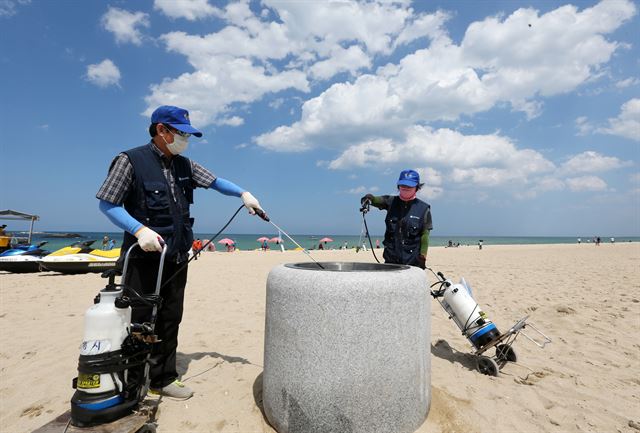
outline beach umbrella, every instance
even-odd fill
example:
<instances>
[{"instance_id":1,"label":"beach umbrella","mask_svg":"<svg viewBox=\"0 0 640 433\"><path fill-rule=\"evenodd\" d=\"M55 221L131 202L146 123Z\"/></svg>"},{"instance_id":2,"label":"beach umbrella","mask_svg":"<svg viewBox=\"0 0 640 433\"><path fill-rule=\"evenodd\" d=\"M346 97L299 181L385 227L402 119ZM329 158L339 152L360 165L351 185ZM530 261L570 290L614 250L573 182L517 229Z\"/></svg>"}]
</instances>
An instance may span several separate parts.
<instances>
[{"instance_id":1,"label":"beach umbrella","mask_svg":"<svg viewBox=\"0 0 640 433\"><path fill-rule=\"evenodd\" d=\"M324 242L333 242L333 239L332 239L328 237L324 237L326 238L322 238L319 242L323 243Z\"/></svg>"},{"instance_id":2,"label":"beach umbrella","mask_svg":"<svg viewBox=\"0 0 640 433\"><path fill-rule=\"evenodd\" d=\"M267 237L263 237L265 236L258 238L257 241L260 242L269 241L269 238Z\"/></svg>"},{"instance_id":3,"label":"beach umbrella","mask_svg":"<svg viewBox=\"0 0 640 433\"><path fill-rule=\"evenodd\" d=\"M276 242L281 243L283 242L282 238L278 237L274 237L270 239L269 238L268 242Z\"/></svg>"},{"instance_id":4,"label":"beach umbrella","mask_svg":"<svg viewBox=\"0 0 640 433\"><path fill-rule=\"evenodd\" d=\"M218 241L219 244L232 245L236 243L232 240L228 238L225 238Z\"/></svg>"}]
</instances>

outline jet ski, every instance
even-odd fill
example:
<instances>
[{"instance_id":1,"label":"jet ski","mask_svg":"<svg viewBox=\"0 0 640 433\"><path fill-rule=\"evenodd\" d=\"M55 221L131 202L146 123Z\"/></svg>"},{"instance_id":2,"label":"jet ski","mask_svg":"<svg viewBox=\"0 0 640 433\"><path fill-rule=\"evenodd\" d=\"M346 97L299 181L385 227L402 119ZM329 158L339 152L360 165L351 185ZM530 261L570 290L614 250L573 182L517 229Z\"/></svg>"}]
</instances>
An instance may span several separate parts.
<instances>
[{"instance_id":1,"label":"jet ski","mask_svg":"<svg viewBox=\"0 0 640 433\"><path fill-rule=\"evenodd\" d=\"M38 272L40 269L40 260L51 252L42 249L42 246L48 242L44 241L36 245L20 245L15 248L7 250L0 254L0 271L5 271L15 273L25 273Z\"/></svg>"},{"instance_id":2,"label":"jet ski","mask_svg":"<svg viewBox=\"0 0 640 433\"><path fill-rule=\"evenodd\" d=\"M92 249L90 246L96 240L82 242L80 248L75 244L52 253L45 257L40 261L40 265L43 270L46 270L68 274L93 273L99 273L116 267L116 263L120 255L120 248L109 250Z\"/></svg>"},{"instance_id":3,"label":"jet ski","mask_svg":"<svg viewBox=\"0 0 640 433\"><path fill-rule=\"evenodd\" d=\"M27 253L31 253L40 251L44 251L40 248L44 245L48 243L47 241L43 241L35 245L34 244L28 245L17 245L10 249L3 251L0 255L0 257L5 257L21 255Z\"/></svg>"},{"instance_id":4,"label":"jet ski","mask_svg":"<svg viewBox=\"0 0 640 433\"><path fill-rule=\"evenodd\" d=\"M85 241L80 241L72 243L72 244L55 251L49 255L53 257L74 254L82 252L88 252L92 250L91 245L97 240L87 240Z\"/></svg>"}]
</instances>

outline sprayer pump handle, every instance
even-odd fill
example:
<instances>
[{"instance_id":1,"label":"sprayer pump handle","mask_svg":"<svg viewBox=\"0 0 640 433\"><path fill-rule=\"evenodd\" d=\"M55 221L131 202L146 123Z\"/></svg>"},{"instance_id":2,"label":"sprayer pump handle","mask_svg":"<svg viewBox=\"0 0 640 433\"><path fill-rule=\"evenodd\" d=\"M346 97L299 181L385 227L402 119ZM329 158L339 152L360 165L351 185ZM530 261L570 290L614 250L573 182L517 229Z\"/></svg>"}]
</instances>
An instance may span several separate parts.
<instances>
[{"instance_id":1,"label":"sprayer pump handle","mask_svg":"<svg viewBox=\"0 0 640 433\"><path fill-rule=\"evenodd\" d=\"M101 277L104 278L110 278L121 275L121 271L117 269L110 269L103 272L102 271Z\"/></svg>"}]
</instances>

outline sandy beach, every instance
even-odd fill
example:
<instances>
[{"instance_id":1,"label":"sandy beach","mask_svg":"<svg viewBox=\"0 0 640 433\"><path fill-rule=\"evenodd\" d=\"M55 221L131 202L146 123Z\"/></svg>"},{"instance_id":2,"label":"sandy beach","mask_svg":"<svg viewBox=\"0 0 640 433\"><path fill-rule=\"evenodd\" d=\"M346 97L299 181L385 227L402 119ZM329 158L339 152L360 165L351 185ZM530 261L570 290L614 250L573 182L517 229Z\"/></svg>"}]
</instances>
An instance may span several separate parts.
<instances>
[{"instance_id":1,"label":"sandy beach","mask_svg":"<svg viewBox=\"0 0 640 433\"><path fill-rule=\"evenodd\" d=\"M427 420L417 431L421 433L522 432L640 432L640 243L608 244L491 246L430 249L428 265L457 281L463 275L472 286L478 302L500 329L505 330L525 315L554 341L542 350L521 336L514 346L519 358L517 364L509 364L497 378L478 374L467 342L437 303L432 300L432 406ZM260 411L266 276L272 267L280 263L309 261L302 252L278 252L241 251L234 253L206 253L190 267L178 358L182 379L197 392L190 401L162 400L158 416L159 432L273 432ZM95 274L73 276L43 273L26 275L0 274L0 430L4 433L32 431L68 409L83 327L83 314L105 282ZM313 251L313 256L320 261L374 261L370 253L350 251Z\"/></svg>"}]
</instances>

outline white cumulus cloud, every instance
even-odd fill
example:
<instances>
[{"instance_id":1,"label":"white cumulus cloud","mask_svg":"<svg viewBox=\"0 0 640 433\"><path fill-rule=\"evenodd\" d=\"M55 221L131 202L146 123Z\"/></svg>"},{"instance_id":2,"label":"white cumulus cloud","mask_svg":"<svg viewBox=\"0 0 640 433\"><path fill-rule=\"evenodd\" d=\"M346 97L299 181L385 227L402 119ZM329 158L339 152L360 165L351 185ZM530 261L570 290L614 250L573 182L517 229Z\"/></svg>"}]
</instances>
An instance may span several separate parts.
<instances>
[{"instance_id":1,"label":"white cumulus cloud","mask_svg":"<svg viewBox=\"0 0 640 433\"><path fill-rule=\"evenodd\" d=\"M472 117L497 107L511 109L531 119L544 112L546 98L570 92L610 74L609 60L626 45L614 39L614 32L636 15L636 5L630 0L604 0L590 7L566 5L544 12L525 7L471 23L462 36L454 40L444 27L451 16L448 12L416 13L409 1L357 0L296 2L285 0L262 0L260 4L240 1L216 8L211 1L193 0L183 3L200 12L182 16L168 0L155 0L155 8L170 16L194 20L206 15L213 17L215 31L200 33L173 31L159 36L167 51L185 58L187 69L181 74L151 85L146 99L146 115L161 103L188 106L195 124L244 125L247 105L282 91L268 103L272 108L287 107L294 119L251 138L253 143L270 151L301 152L320 148L332 154L317 165L335 170L376 165L383 171L401 165L419 167L426 180L423 197L436 197L449 187L462 188L469 186L518 188L529 197L548 190L598 190L595 173L627 166L628 162L592 151L551 162L544 153L525 146L499 132L467 135L447 126L449 122L481 123ZM624 105L620 117L610 120L607 131L627 131L635 105ZM583 115L574 122L579 136L601 131ZM299 115L289 102L302 97ZM631 80L618 87L634 85ZM396 56L402 46L403 56Z\"/></svg>"},{"instance_id":2,"label":"white cumulus cloud","mask_svg":"<svg viewBox=\"0 0 640 433\"><path fill-rule=\"evenodd\" d=\"M149 115L157 106L168 104L189 107L191 120L196 124L202 126L214 123L223 123L230 124L225 120L235 118L230 113L231 104L239 102L250 103L260 99L265 93L273 93L290 88L294 88L304 91L308 91L308 85L305 75L298 71L284 71L280 73L272 74L268 73L263 66L255 65L248 59L223 56L216 56L208 59L208 68L191 73L185 73L175 79L164 81L160 84L151 86L151 94L145 98L148 107L144 114Z\"/></svg>"},{"instance_id":3,"label":"white cumulus cloud","mask_svg":"<svg viewBox=\"0 0 640 433\"><path fill-rule=\"evenodd\" d=\"M610 118L608 121L608 126L598 129L597 132L619 136L640 142L640 98L634 98L622 104L620 114L615 118Z\"/></svg>"},{"instance_id":4,"label":"white cumulus cloud","mask_svg":"<svg viewBox=\"0 0 640 433\"><path fill-rule=\"evenodd\" d=\"M457 120L462 115L471 115L491 109L500 103L509 102L514 110L523 111L529 118L537 116L543 107L539 98L569 92L599 75L601 67L608 61L619 46L618 42L606 40L605 35L614 31L636 13L635 5L630 1L606 0L590 8L579 10L574 6L564 6L541 15L534 9L519 9L506 17L490 17L469 26L460 44L456 44L444 33L436 35L428 48L420 49L406 56L397 64L389 64L372 74L363 75L353 82L335 84L319 95L305 102L300 119L290 125L283 125L254 139L257 144L273 150L305 150L326 142L327 136L336 128L354 136L379 131L398 131L418 122Z\"/></svg>"},{"instance_id":5,"label":"white cumulus cloud","mask_svg":"<svg viewBox=\"0 0 640 433\"><path fill-rule=\"evenodd\" d=\"M320 79L327 79L339 72L349 72L354 74L359 70L363 68L369 68L371 64L369 56L363 51L361 47L356 46L352 46L346 49L336 45L330 53L330 57L325 60L319 61L312 65L309 70L312 77Z\"/></svg>"},{"instance_id":6,"label":"white cumulus cloud","mask_svg":"<svg viewBox=\"0 0 640 433\"><path fill-rule=\"evenodd\" d=\"M496 134L488 135L465 135L457 131L445 128L436 129L422 126L414 126L407 129L402 140L380 139L368 140L352 146L345 150L340 156L329 163L330 169L344 169L353 167L380 164L401 163L421 166L436 165L456 169L456 179L473 177L478 180L487 176L496 178L496 173L504 170L503 176L519 178L532 173L540 173L553 170L555 166L538 152L531 149L518 149L508 138ZM478 170L485 167L490 167L492 171ZM486 182L495 183L487 178Z\"/></svg>"},{"instance_id":7,"label":"white cumulus cloud","mask_svg":"<svg viewBox=\"0 0 640 433\"><path fill-rule=\"evenodd\" d=\"M372 187L359 186L350 189L346 191L345 192L349 194L353 194L355 195L371 193L376 192L380 189L379 188L374 186Z\"/></svg>"},{"instance_id":8,"label":"white cumulus cloud","mask_svg":"<svg viewBox=\"0 0 640 433\"><path fill-rule=\"evenodd\" d=\"M635 77L630 77L625 79L618 81L615 83L615 87L622 89L640 84L640 79L639 79Z\"/></svg>"},{"instance_id":9,"label":"white cumulus cloud","mask_svg":"<svg viewBox=\"0 0 640 433\"><path fill-rule=\"evenodd\" d=\"M110 59L106 59L99 63L88 65L85 78L90 82L100 87L107 87L111 85L119 86L119 83L121 76L119 69Z\"/></svg>"},{"instance_id":10,"label":"white cumulus cloud","mask_svg":"<svg viewBox=\"0 0 640 433\"><path fill-rule=\"evenodd\" d=\"M110 32L114 34L117 43L125 43L129 42L140 46L142 42L142 34L140 30L141 27L146 28L150 26L148 14L141 12L131 12L121 9L113 7L109 7L108 11L102 16L101 22L103 27Z\"/></svg>"},{"instance_id":11,"label":"white cumulus cloud","mask_svg":"<svg viewBox=\"0 0 640 433\"><path fill-rule=\"evenodd\" d=\"M570 173L589 173L607 171L624 167L631 165L632 161L623 161L615 157L605 156L593 151L586 151L572 157L562 164L561 169L563 172Z\"/></svg>"},{"instance_id":12,"label":"white cumulus cloud","mask_svg":"<svg viewBox=\"0 0 640 433\"><path fill-rule=\"evenodd\" d=\"M192 107L192 103L197 104L201 125L219 122L233 110L232 104L254 102L266 94L288 89L309 92L309 80L327 80L340 73L355 75L372 67L374 56L390 54L398 44L404 44L420 38L431 38L443 33L442 26L448 17L445 13L416 14L407 2L370 1L365 2L350 0L338 2L299 2L264 0L260 13L252 11L248 2L236 2L210 12L226 24L219 31L202 35L176 31L160 36L168 51L184 55L193 70L174 78L169 78L151 87L151 94L147 96L148 112L160 100L182 101ZM165 12L174 2L156 0L156 7ZM227 67L228 63L241 65L238 75Z\"/></svg>"},{"instance_id":13,"label":"white cumulus cloud","mask_svg":"<svg viewBox=\"0 0 640 433\"><path fill-rule=\"evenodd\" d=\"M418 197L423 198L427 200L431 200L435 199L439 197L444 193L444 189L439 186L428 185L424 185L422 189L417 193Z\"/></svg>"},{"instance_id":14,"label":"white cumulus cloud","mask_svg":"<svg viewBox=\"0 0 640 433\"><path fill-rule=\"evenodd\" d=\"M171 18L183 18L192 21L205 18L209 16L215 15L220 13L218 9L209 4L208 0L154 0L154 9L161 11L162 13Z\"/></svg>"},{"instance_id":15,"label":"white cumulus cloud","mask_svg":"<svg viewBox=\"0 0 640 433\"><path fill-rule=\"evenodd\" d=\"M11 17L17 13L17 7L23 5L31 4L31 0L0 0L0 17Z\"/></svg>"},{"instance_id":16,"label":"white cumulus cloud","mask_svg":"<svg viewBox=\"0 0 640 433\"><path fill-rule=\"evenodd\" d=\"M435 199L441 196L444 192L444 188L442 187L443 179L442 173L431 167L425 167L423 168L416 168L416 171L419 173L421 182L425 185L418 192L419 197L429 200Z\"/></svg>"},{"instance_id":17,"label":"white cumulus cloud","mask_svg":"<svg viewBox=\"0 0 640 433\"><path fill-rule=\"evenodd\" d=\"M425 167L423 168L416 168L416 171L419 173L421 182L427 185L442 185L442 174L438 171L431 167Z\"/></svg>"},{"instance_id":18,"label":"white cumulus cloud","mask_svg":"<svg viewBox=\"0 0 640 433\"><path fill-rule=\"evenodd\" d=\"M596 176L583 176L581 177L575 177L566 179L566 182L570 189L575 192L586 191L604 191L607 189L607 185L605 181L600 178Z\"/></svg>"},{"instance_id":19,"label":"white cumulus cloud","mask_svg":"<svg viewBox=\"0 0 640 433\"><path fill-rule=\"evenodd\" d=\"M594 128L594 127L588 120L586 116L581 116L575 119L575 126L577 130L577 135L580 136L584 136L588 135L593 132Z\"/></svg>"}]
</instances>

